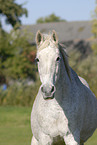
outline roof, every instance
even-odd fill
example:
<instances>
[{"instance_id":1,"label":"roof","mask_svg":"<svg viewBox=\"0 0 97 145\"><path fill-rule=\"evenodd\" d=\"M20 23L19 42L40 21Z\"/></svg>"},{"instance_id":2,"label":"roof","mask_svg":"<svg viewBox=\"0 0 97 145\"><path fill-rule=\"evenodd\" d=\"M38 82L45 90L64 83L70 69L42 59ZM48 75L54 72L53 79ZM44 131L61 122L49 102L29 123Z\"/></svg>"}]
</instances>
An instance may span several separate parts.
<instances>
[{"instance_id":1,"label":"roof","mask_svg":"<svg viewBox=\"0 0 97 145\"><path fill-rule=\"evenodd\" d=\"M76 40L82 40L87 39L93 36L92 31L91 33L92 22L90 21L76 21L72 22L61 22L47 23L32 25L24 25L21 27L21 31L22 29L24 32L25 28L28 33L31 32L32 32L34 36L33 43L35 43L35 35L38 30L39 30L44 33L48 33L50 31L55 30L57 32L59 39L60 42L62 42ZM32 39L31 40L32 42Z\"/></svg>"}]
</instances>

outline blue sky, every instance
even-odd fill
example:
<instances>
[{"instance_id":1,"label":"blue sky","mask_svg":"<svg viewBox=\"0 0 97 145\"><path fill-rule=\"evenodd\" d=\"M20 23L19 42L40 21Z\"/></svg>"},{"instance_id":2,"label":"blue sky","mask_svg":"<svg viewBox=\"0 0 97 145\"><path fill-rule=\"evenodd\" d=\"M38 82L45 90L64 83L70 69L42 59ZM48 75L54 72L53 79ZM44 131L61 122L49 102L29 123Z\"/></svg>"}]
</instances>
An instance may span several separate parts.
<instances>
[{"instance_id":1,"label":"blue sky","mask_svg":"<svg viewBox=\"0 0 97 145\"><path fill-rule=\"evenodd\" d=\"M55 13L58 17L59 15L62 19L66 19L68 21L76 21L87 20L91 20L92 18L92 13L95 8L96 4L95 3L96 0L16 0L16 3L20 4L25 3L23 7L27 8L28 12L28 18L24 17L24 16L21 18L22 24L26 25L35 24L37 19L40 17L44 17L49 15L53 13ZM10 30L10 27L9 27L5 25L4 24L4 28L6 28L6 30Z\"/></svg>"}]
</instances>

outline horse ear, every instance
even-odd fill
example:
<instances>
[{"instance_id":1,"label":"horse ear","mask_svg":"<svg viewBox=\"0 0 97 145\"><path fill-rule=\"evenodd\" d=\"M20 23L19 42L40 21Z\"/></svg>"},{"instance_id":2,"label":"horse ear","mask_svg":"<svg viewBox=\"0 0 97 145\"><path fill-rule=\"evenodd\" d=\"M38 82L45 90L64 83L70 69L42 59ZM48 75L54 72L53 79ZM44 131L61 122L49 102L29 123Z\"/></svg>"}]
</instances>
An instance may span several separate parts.
<instances>
[{"instance_id":1,"label":"horse ear","mask_svg":"<svg viewBox=\"0 0 97 145\"><path fill-rule=\"evenodd\" d=\"M52 33L52 38L55 43L58 44L58 38L57 34L55 30L53 30Z\"/></svg>"},{"instance_id":2,"label":"horse ear","mask_svg":"<svg viewBox=\"0 0 97 145\"><path fill-rule=\"evenodd\" d=\"M43 36L41 32L39 30L36 34L36 38L35 38L37 46L38 45L40 45L40 44L43 40Z\"/></svg>"}]
</instances>

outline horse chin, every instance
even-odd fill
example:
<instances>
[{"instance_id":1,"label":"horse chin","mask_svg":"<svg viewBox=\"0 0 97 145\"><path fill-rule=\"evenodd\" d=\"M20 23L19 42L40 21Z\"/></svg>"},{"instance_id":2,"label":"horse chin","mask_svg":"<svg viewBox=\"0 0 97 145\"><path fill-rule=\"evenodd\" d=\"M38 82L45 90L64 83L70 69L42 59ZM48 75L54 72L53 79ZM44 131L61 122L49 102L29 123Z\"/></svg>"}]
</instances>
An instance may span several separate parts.
<instances>
[{"instance_id":1,"label":"horse chin","mask_svg":"<svg viewBox=\"0 0 97 145\"><path fill-rule=\"evenodd\" d=\"M50 96L47 96L43 95L44 100L50 100L54 99L54 94Z\"/></svg>"}]
</instances>

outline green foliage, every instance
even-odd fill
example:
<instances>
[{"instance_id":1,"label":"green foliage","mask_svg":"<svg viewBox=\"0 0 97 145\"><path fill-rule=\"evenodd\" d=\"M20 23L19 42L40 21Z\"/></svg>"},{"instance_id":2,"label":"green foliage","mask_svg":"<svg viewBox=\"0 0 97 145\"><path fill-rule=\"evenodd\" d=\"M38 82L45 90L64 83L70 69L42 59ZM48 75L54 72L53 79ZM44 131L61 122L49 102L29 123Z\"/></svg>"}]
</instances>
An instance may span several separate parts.
<instances>
[{"instance_id":1,"label":"green foliage","mask_svg":"<svg viewBox=\"0 0 97 145\"><path fill-rule=\"evenodd\" d=\"M92 49L95 55L97 55L97 43L94 41L92 45Z\"/></svg>"},{"instance_id":2,"label":"green foliage","mask_svg":"<svg viewBox=\"0 0 97 145\"><path fill-rule=\"evenodd\" d=\"M44 17L39 18L36 22L37 23L45 23L56 22L60 22L65 21L67 20L62 20L58 15L57 17L54 13L48 16L43 18Z\"/></svg>"},{"instance_id":3,"label":"green foliage","mask_svg":"<svg viewBox=\"0 0 97 145\"><path fill-rule=\"evenodd\" d=\"M27 16L27 11L24 7L23 9L23 5L16 4L15 0L0 0L0 15L2 16L6 16L6 22L10 24L14 27L14 26L17 27L19 26L21 22L20 17L23 15Z\"/></svg>"},{"instance_id":4,"label":"green foliage","mask_svg":"<svg viewBox=\"0 0 97 145\"><path fill-rule=\"evenodd\" d=\"M97 55L97 0L96 1L96 8L95 8L93 17L94 19L93 18L92 31L93 35L94 33L94 39L93 37L94 41L94 44L93 42L92 48L95 54Z\"/></svg>"},{"instance_id":5,"label":"green foliage","mask_svg":"<svg viewBox=\"0 0 97 145\"><path fill-rule=\"evenodd\" d=\"M28 107L13 107L9 106L5 107L6 106L1 107L0 105L0 145L30 145L31 143L32 134L31 129L30 117L31 115L31 106L30 108ZM6 135L6 140L5 138Z\"/></svg>"},{"instance_id":6,"label":"green foliage","mask_svg":"<svg viewBox=\"0 0 97 145\"><path fill-rule=\"evenodd\" d=\"M4 62L6 62L7 58L12 56L12 48L10 46L8 35L9 34L5 33L1 28L0 30L0 81L1 83L4 79L5 81L4 68Z\"/></svg>"},{"instance_id":7,"label":"green foliage","mask_svg":"<svg viewBox=\"0 0 97 145\"><path fill-rule=\"evenodd\" d=\"M27 84L21 84L23 83L19 84L14 84L9 87L8 88L8 89L4 91L0 90L0 105L11 105L16 106L14 105L23 106L32 106L33 103L39 88L40 84L40 82L38 81L32 85L28 86Z\"/></svg>"},{"instance_id":8,"label":"green foliage","mask_svg":"<svg viewBox=\"0 0 97 145\"><path fill-rule=\"evenodd\" d=\"M94 35L94 38L97 38L97 20L96 17L93 21L92 31Z\"/></svg>"},{"instance_id":9,"label":"green foliage","mask_svg":"<svg viewBox=\"0 0 97 145\"><path fill-rule=\"evenodd\" d=\"M4 32L1 31L0 40L0 78L4 78L5 77L6 82L9 82L10 79L23 79L29 77L35 80L36 78L36 69L37 69L35 64L34 61L36 50L34 46L30 46L32 45L28 42L28 37L29 37L27 33L25 31L22 36L20 30L16 30L18 31L13 30L10 34L8 34ZM32 53L33 51L33 55ZM32 35L31 36L32 38Z\"/></svg>"}]
</instances>

